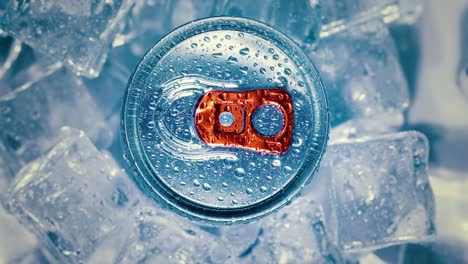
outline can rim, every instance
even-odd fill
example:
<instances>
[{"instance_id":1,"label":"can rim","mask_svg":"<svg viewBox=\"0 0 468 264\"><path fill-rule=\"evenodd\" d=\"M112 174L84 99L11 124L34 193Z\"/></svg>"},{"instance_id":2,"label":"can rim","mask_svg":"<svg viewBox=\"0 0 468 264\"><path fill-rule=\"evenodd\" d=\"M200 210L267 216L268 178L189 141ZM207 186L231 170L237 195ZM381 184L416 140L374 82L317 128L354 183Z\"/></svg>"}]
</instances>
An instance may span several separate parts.
<instances>
[{"instance_id":1,"label":"can rim","mask_svg":"<svg viewBox=\"0 0 468 264\"><path fill-rule=\"evenodd\" d=\"M319 166L327 145L329 130L328 105L325 91L315 68L295 42L277 30L263 23L250 19L234 17L211 17L190 22L176 29L164 37L149 50L139 63L135 71L129 80L123 102L121 120L121 136L124 152L124 156L132 171L131 176L144 193L163 205L176 209L175 212L193 219L216 224L230 224L240 222L247 222L269 214L281 208L301 193L302 189L313 177ZM182 41L201 33L220 30L240 30L244 33L251 33L267 39L280 48L288 51L287 55L298 65L305 68L308 73L309 80L315 89L311 89L313 109L313 122L312 141L316 143L317 149L310 149L304 163L296 174L285 186L282 191L276 193L262 201L238 208L221 208L202 206L176 193L158 179L158 175L151 169L138 136L136 114L129 114L129 111L137 112L139 107L130 108L135 86L139 86L145 81L149 71L157 65L160 59ZM151 175L154 177L148 177L144 175Z\"/></svg>"}]
</instances>

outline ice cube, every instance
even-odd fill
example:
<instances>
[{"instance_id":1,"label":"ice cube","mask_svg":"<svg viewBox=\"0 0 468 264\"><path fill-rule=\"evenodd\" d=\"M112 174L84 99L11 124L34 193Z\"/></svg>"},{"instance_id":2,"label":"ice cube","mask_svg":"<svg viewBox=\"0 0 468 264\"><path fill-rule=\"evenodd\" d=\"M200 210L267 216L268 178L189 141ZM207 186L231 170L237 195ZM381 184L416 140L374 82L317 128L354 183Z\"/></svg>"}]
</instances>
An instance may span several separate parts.
<instances>
[{"instance_id":1,"label":"ice cube","mask_svg":"<svg viewBox=\"0 0 468 264\"><path fill-rule=\"evenodd\" d=\"M127 18L127 13L133 4L133 0L118 0L114 1L92 0L26 1L11 0L0 23L0 27L5 31L43 53L48 55L65 64L76 72L85 76L92 77L98 76L112 42L119 29L120 22Z\"/></svg>"},{"instance_id":2,"label":"ice cube","mask_svg":"<svg viewBox=\"0 0 468 264\"><path fill-rule=\"evenodd\" d=\"M45 156L30 163L19 172L17 176L18 181L11 194L8 204L11 211L21 219L38 237L55 257L62 262L83 262L91 257L94 252L99 250L102 245L111 242L104 240L112 234L119 231L118 226L122 220L129 216L135 202L132 186L119 168L114 167L109 157L100 154L83 132L68 128L63 128L60 142ZM111 244L115 247L121 241L115 239ZM108 259L113 259L111 254Z\"/></svg>"},{"instance_id":3,"label":"ice cube","mask_svg":"<svg viewBox=\"0 0 468 264\"><path fill-rule=\"evenodd\" d=\"M17 263L19 262L14 260L21 258L26 255L31 251L36 250L38 243L36 237L32 234L23 226L19 223L16 218L6 212L2 206L0 206L0 235L3 239L0 240L0 263Z\"/></svg>"},{"instance_id":4,"label":"ice cube","mask_svg":"<svg viewBox=\"0 0 468 264\"><path fill-rule=\"evenodd\" d=\"M465 28L468 23L468 7L466 7L461 18L460 29L461 36L460 39L460 57L457 69L457 75L456 82L458 86L466 97L468 98L468 40L468 30Z\"/></svg>"},{"instance_id":5,"label":"ice cube","mask_svg":"<svg viewBox=\"0 0 468 264\"><path fill-rule=\"evenodd\" d=\"M367 22L380 20L386 23L389 23L398 20L405 23L412 23L418 18L422 8L422 0L382 0L378 1L372 0L357 0L353 1L341 0L320 0L322 23L320 36L321 38L326 37L351 27Z\"/></svg>"},{"instance_id":6,"label":"ice cube","mask_svg":"<svg viewBox=\"0 0 468 264\"><path fill-rule=\"evenodd\" d=\"M258 1L240 0L242 1L219 1L214 11L214 15L225 15L255 19L266 23L276 28L292 38L299 44L310 43L314 43L318 38L320 27L320 10L318 1L310 1L304 0L292 1L286 0L274 1L270 0Z\"/></svg>"},{"instance_id":7,"label":"ice cube","mask_svg":"<svg viewBox=\"0 0 468 264\"><path fill-rule=\"evenodd\" d=\"M210 17L215 7L215 4L220 1L214 0L173 0L173 10L171 18L171 23L173 27L177 27L197 19L203 18Z\"/></svg>"},{"instance_id":8,"label":"ice cube","mask_svg":"<svg viewBox=\"0 0 468 264\"><path fill-rule=\"evenodd\" d=\"M19 217L40 239L51 254L61 262L74 263L151 263L179 263L185 261L192 262L196 261L222 263L230 257L228 248L221 239L198 228L187 220L158 208L142 194L124 171L120 169L110 156L99 152L83 133L70 128L63 128L61 141L45 156L29 164L20 171L17 177L19 180L12 191L8 204L12 213Z\"/></svg>"},{"instance_id":9,"label":"ice cube","mask_svg":"<svg viewBox=\"0 0 468 264\"><path fill-rule=\"evenodd\" d=\"M385 264L386 262L382 260L377 256L374 254L369 254L363 257L359 258L359 264Z\"/></svg>"},{"instance_id":10,"label":"ice cube","mask_svg":"<svg viewBox=\"0 0 468 264\"><path fill-rule=\"evenodd\" d=\"M138 208L139 213L132 218L131 222L126 228L130 227L129 236L125 239L126 243L118 257L116 263L225 263L231 257L229 244L210 233L202 230L186 219L182 219L181 217L154 207L155 206Z\"/></svg>"},{"instance_id":11,"label":"ice cube","mask_svg":"<svg viewBox=\"0 0 468 264\"><path fill-rule=\"evenodd\" d=\"M2 31L0 30L0 80L2 79L6 72L10 69L13 62L15 61L19 54L21 50L21 42L10 37L6 35L4 37L1 33Z\"/></svg>"},{"instance_id":12,"label":"ice cube","mask_svg":"<svg viewBox=\"0 0 468 264\"><path fill-rule=\"evenodd\" d=\"M457 79L457 84L464 94L464 95L468 97L468 64L467 64L459 68Z\"/></svg>"},{"instance_id":13,"label":"ice cube","mask_svg":"<svg viewBox=\"0 0 468 264\"><path fill-rule=\"evenodd\" d=\"M149 0L147 1L137 1L131 11L131 17L126 23L124 32L117 36L113 43L114 46L119 46L128 43L133 54L139 58L145 54L159 39L171 31L180 26L191 21L211 16L216 0L171 0L157 1Z\"/></svg>"},{"instance_id":14,"label":"ice cube","mask_svg":"<svg viewBox=\"0 0 468 264\"><path fill-rule=\"evenodd\" d=\"M0 17L3 16L4 13L7 6L8 2L7 0L1 0L0 3ZM0 31L1 33L1 29Z\"/></svg>"},{"instance_id":15,"label":"ice cube","mask_svg":"<svg viewBox=\"0 0 468 264\"><path fill-rule=\"evenodd\" d=\"M2 180L8 183L20 167L42 155L56 142L59 129L65 125L71 125L87 132L96 143L103 147L108 146L112 140L112 133L108 128L103 116L80 79L62 68L36 82L29 82L20 89L14 88L14 92L0 98L0 151L0 159L7 165L4 170L10 175L0 175L8 180ZM4 188L7 184L2 184Z\"/></svg>"},{"instance_id":16,"label":"ice cube","mask_svg":"<svg viewBox=\"0 0 468 264\"><path fill-rule=\"evenodd\" d=\"M328 240L326 225L320 205L313 200L310 195L305 197L301 197L295 200L289 205L277 212L258 221L244 225L229 226L221 228L221 234L227 241L231 241L234 255L234 262L251 263L255 263L259 262L266 263L341 263L342 259L340 254Z\"/></svg>"},{"instance_id":17,"label":"ice cube","mask_svg":"<svg viewBox=\"0 0 468 264\"><path fill-rule=\"evenodd\" d=\"M171 23L171 19L176 1L174 0L154 1L148 0L150 1L136 1L134 6L130 11L130 16L124 25L124 29L121 33L117 35L112 46L117 47L126 44L129 46L133 54L138 57L142 56L165 34L169 33L173 28Z\"/></svg>"},{"instance_id":18,"label":"ice cube","mask_svg":"<svg viewBox=\"0 0 468 264\"><path fill-rule=\"evenodd\" d=\"M138 62L138 58L134 56L130 53L129 47L126 44L125 46L117 47L112 50L109 55L109 58L104 65L102 73L99 77L89 80L84 80L85 83L90 93L97 103L99 108L108 120L114 114L120 114L120 112L124 94L130 77Z\"/></svg>"},{"instance_id":19,"label":"ice cube","mask_svg":"<svg viewBox=\"0 0 468 264\"><path fill-rule=\"evenodd\" d=\"M409 102L408 87L401 68L393 41L385 25L381 23L376 22L361 25L322 40L315 49L307 48L306 52L319 72L328 96L330 110L331 134L332 139L344 138L363 134L380 133L394 129L403 124L403 112L407 109Z\"/></svg>"},{"instance_id":20,"label":"ice cube","mask_svg":"<svg viewBox=\"0 0 468 264\"><path fill-rule=\"evenodd\" d=\"M12 259L7 263L24 264L53 264L57 263L48 253L47 251L40 247L36 247L29 251L24 254L16 256L16 257Z\"/></svg>"},{"instance_id":21,"label":"ice cube","mask_svg":"<svg viewBox=\"0 0 468 264\"><path fill-rule=\"evenodd\" d=\"M290 205L272 216L264 219L265 241L270 245L274 258L283 263L295 263L299 262L312 263L341 263L341 255L329 241L327 226L328 225L324 220L323 214L320 206L315 201L306 198L298 199Z\"/></svg>"},{"instance_id":22,"label":"ice cube","mask_svg":"<svg viewBox=\"0 0 468 264\"><path fill-rule=\"evenodd\" d=\"M265 237L265 231L262 225L263 221L261 220L245 224L229 226L219 227L219 232L221 236L225 241L229 241L232 252L233 262L236 263L254 263L258 262L271 263L275 261L270 249L266 244Z\"/></svg>"},{"instance_id":23,"label":"ice cube","mask_svg":"<svg viewBox=\"0 0 468 264\"><path fill-rule=\"evenodd\" d=\"M19 41L7 35L0 38L0 100L6 100L15 96L15 94L31 86L31 84L45 77L58 69L62 65L46 56L45 56L33 51L30 47Z\"/></svg>"},{"instance_id":24,"label":"ice cube","mask_svg":"<svg viewBox=\"0 0 468 264\"><path fill-rule=\"evenodd\" d=\"M434 220L434 201L427 174L428 150L427 138L419 132L410 131L370 138L363 138L330 145L319 170L320 177L330 179L331 188L328 206L328 230L333 233L331 240L341 249L347 252L364 252L397 244L412 242L426 242L433 238L435 233Z\"/></svg>"},{"instance_id":25,"label":"ice cube","mask_svg":"<svg viewBox=\"0 0 468 264\"><path fill-rule=\"evenodd\" d=\"M443 168L437 168L432 170L430 180L434 193L436 205L438 205L436 213L436 226L438 231L438 235L443 239L460 241L468 244L468 230L467 226L468 212L466 209L468 205L465 193L468 187L468 180L465 174Z\"/></svg>"}]
</instances>

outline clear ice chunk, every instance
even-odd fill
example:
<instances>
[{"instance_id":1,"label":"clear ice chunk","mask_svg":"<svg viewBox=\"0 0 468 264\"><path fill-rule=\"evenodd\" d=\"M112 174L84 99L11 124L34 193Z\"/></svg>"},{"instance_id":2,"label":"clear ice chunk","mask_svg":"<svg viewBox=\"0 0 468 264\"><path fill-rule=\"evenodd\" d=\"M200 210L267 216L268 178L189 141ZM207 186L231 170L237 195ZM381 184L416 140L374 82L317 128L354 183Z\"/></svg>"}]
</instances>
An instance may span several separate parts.
<instances>
[{"instance_id":1,"label":"clear ice chunk","mask_svg":"<svg viewBox=\"0 0 468 264\"><path fill-rule=\"evenodd\" d=\"M459 69L457 79L457 83L464 95L468 97L468 64L466 65L465 65Z\"/></svg>"},{"instance_id":2,"label":"clear ice chunk","mask_svg":"<svg viewBox=\"0 0 468 264\"><path fill-rule=\"evenodd\" d=\"M110 248L109 243L116 247L120 241L118 239L106 240L110 235L119 231L117 227L120 221L131 214L133 199L129 192L130 187L119 169L113 166L108 156L101 155L83 132L68 128L63 128L60 141L47 155L28 164L17 175L18 181L12 190L8 205L11 212L19 217L38 237L55 257L61 262L73 263L84 262L96 251ZM111 260L113 253L115 259L115 252L107 252Z\"/></svg>"},{"instance_id":3,"label":"clear ice chunk","mask_svg":"<svg viewBox=\"0 0 468 264\"><path fill-rule=\"evenodd\" d=\"M294 39L297 43L302 44L315 43L318 38L320 27L320 14L319 1L314 1L300 0L296 1L284 0L276 1L272 0L256 1L243 0L239 1L232 1L226 0L224 1L219 1L214 11L214 15L225 15L248 18L258 20L266 23L274 27Z\"/></svg>"},{"instance_id":4,"label":"clear ice chunk","mask_svg":"<svg viewBox=\"0 0 468 264\"><path fill-rule=\"evenodd\" d=\"M5 100L14 97L16 93L28 88L34 83L55 71L61 67L61 63L58 63L47 56L45 56L33 51L32 48L19 41L9 36L0 36L0 100Z\"/></svg>"},{"instance_id":5,"label":"clear ice chunk","mask_svg":"<svg viewBox=\"0 0 468 264\"><path fill-rule=\"evenodd\" d=\"M219 228L221 235L225 240L229 241L233 251L233 259L235 263L341 263L342 259L340 254L336 249L328 240L323 213L320 205L313 200L309 195L305 197L299 197L290 204L279 211L258 221L242 225L228 226Z\"/></svg>"},{"instance_id":6,"label":"clear ice chunk","mask_svg":"<svg viewBox=\"0 0 468 264\"><path fill-rule=\"evenodd\" d=\"M352 1L344 0L319 0L321 8L322 25L321 28L320 37L324 38L351 27L374 20L380 20L387 24L397 20L404 23L413 23L420 15L422 8L422 0L356 0Z\"/></svg>"},{"instance_id":7,"label":"clear ice chunk","mask_svg":"<svg viewBox=\"0 0 468 264\"><path fill-rule=\"evenodd\" d=\"M439 237L449 241L454 240L468 243L468 232L466 219L468 219L468 212L466 209L468 205L465 192L468 190L468 182L467 175L462 173L443 168L435 168L430 170L430 180L434 193L435 201L437 206L436 217L436 225Z\"/></svg>"},{"instance_id":8,"label":"clear ice chunk","mask_svg":"<svg viewBox=\"0 0 468 264\"><path fill-rule=\"evenodd\" d=\"M385 0L381 1L371 0L363 0L353 1L341 0L289 1L285 0L279 1L266 0L260 1L235 1L226 0L218 2L212 15L226 15L251 18L265 22L277 28L293 38L300 44L315 44L319 38L325 38L344 30L365 23L372 21L382 21L387 24L396 20L407 23L413 23L421 12L422 6L421 0Z\"/></svg>"},{"instance_id":9,"label":"clear ice chunk","mask_svg":"<svg viewBox=\"0 0 468 264\"><path fill-rule=\"evenodd\" d=\"M132 8L130 17L127 22L123 25L124 29L122 33L117 36L113 43L113 46L119 46L128 43L133 55L139 58L145 54L159 39L171 31L180 26L191 21L203 18L209 17L212 13L216 0L166 0L164 1L136 1L134 7Z\"/></svg>"},{"instance_id":10,"label":"clear ice chunk","mask_svg":"<svg viewBox=\"0 0 468 264\"><path fill-rule=\"evenodd\" d=\"M457 73L456 80L457 85L465 96L468 98L468 31L466 27L468 23L468 8L466 6L461 18L460 29L460 57L457 69Z\"/></svg>"},{"instance_id":11,"label":"clear ice chunk","mask_svg":"<svg viewBox=\"0 0 468 264\"><path fill-rule=\"evenodd\" d=\"M351 137L358 135L380 133L390 131L403 124L403 113L409 105L409 97L407 84L398 59L396 48L387 28L383 23L375 22L356 27L322 40L315 49L307 48L306 53L317 68L328 96L330 111L331 139Z\"/></svg>"},{"instance_id":12,"label":"clear ice chunk","mask_svg":"<svg viewBox=\"0 0 468 264\"><path fill-rule=\"evenodd\" d=\"M120 27L121 22L126 18L129 10L133 4L133 0L118 0L114 1L94 0L24 1L11 0L1 21L0 26L3 30L41 52L50 56L56 60L62 62L74 71L85 76L92 77L97 77L106 59L106 55Z\"/></svg>"},{"instance_id":13,"label":"clear ice chunk","mask_svg":"<svg viewBox=\"0 0 468 264\"><path fill-rule=\"evenodd\" d=\"M62 131L62 137L59 143L45 156L28 164L19 173L17 182L12 190L8 204L11 212L21 219L38 237L51 254L61 263L157 263L178 263L186 261L190 263L197 261L206 262L223 263L230 257L229 248L220 238L200 229L185 219L156 207L153 201L149 201L137 188L130 178L115 162L109 155L100 153L83 132L64 127Z\"/></svg>"},{"instance_id":14,"label":"clear ice chunk","mask_svg":"<svg viewBox=\"0 0 468 264\"><path fill-rule=\"evenodd\" d=\"M138 214L131 219L132 222L125 227L130 229L125 240L126 242L117 259L116 263L224 263L231 257L230 250L230 246L227 242L216 236L199 228L192 223L172 213L167 212L153 206L139 207Z\"/></svg>"},{"instance_id":15,"label":"clear ice chunk","mask_svg":"<svg viewBox=\"0 0 468 264\"><path fill-rule=\"evenodd\" d=\"M50 255L47 251L40 247L36 247L25 253L26 254L19 255L11 259L8 263L23 264L53 264L57 263Z\"/></svg>"},{"instance_id":16,"label":"clear ice chunk","mask_svg":"<svg viewBox=\"0 0 468 264\"><path fill-rule=\"evenodd\" d=\"M427 242L435 236L434 213L434 200L427 173L428 155L428 142L426 137L418 132L411 131L370 138L356 139L330 145L322 162L318 177L329 179L331 184L329 200L326 206L328 229L331 234L331 241L345 252L365 252L393 245L411 242Z\"/></svg>"},{"instance_id":17,"label":"clear ice chunk","mask_svg":"<svg viewBox=\"0 0 468 264\"><path fill-rule=\"evenodd\" d=\"M35 236L28 231L24 226L19 223L15 217L7 213L1 205L0 208L0 235L3 239L0 240L0 263L18 263L17 259L19 259L28 254L32 251L36 250L39 244Z\"/></svg>"},{"instance_id":18,"label":"clear ice chunk","mask_svg":"<svg viewBox=\"0 0 468 264\"><path fill-rule=\"evenodd\" d=\"M92 79L85 79L84 82L90 93L98 104L99 108L108 120L113 115L120 113L122 101L130 77L138 62L138 58L133 56L130 52L128 46L121 46L113 49L109 54L109 58L104 65L102 73L99 77Z\"/></svg>"},{"instance_id":19,"label":"clear ice chunk","mask_svg":"<svg viewBox=\"0 0 468 264\"><path fill-rule=\"evenodd\" d=\"M388 263L380 259L377 255L373 254L369 254L363 257L359 258L359 264L385 264Z\"/></svg>"},{"instance_id":20,"label":"clear ice chunk","mask_svg":"<svg viewBox=\"0 0 468 264\"><path fill-rule=\"evenodd\" d=\"M7 166L3 170L6 175L0 175L3 182L0 187L6 187L20 167L42 155L56 142L60 126L71 125L86 131L99 146L106 147L112 142L112 134L108 127L102 114L81 80L63 68L59 68L49 75L36 82L28 82L25 86L6 96L0 98L0 158Z\"/></svg>"},{"instance_id":21,"label":"clear ice chunk","mask_svg":"<svg viewBox=\"0 0 468 264\"><path fill-rule=\"evenodd\" d=\"M3 16L4 13L8 3L8 0L0 0L0 17ZM1 34L1 29L0 32Z\"/></svg>"}]
</instances>

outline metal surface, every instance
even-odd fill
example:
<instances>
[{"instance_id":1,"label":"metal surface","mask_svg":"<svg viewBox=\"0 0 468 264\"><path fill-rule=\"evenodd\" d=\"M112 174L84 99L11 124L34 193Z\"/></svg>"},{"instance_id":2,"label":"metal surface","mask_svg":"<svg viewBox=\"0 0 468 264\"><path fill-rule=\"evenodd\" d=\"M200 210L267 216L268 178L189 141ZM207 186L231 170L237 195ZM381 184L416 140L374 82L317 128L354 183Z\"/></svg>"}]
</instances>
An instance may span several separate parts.
<instances>
[{"instance_id":1,"label":"metal surface","mask_svg":"<svg viewBox=\"0 0 468 264\"><path fill-rule=\"evenodd\" d=\"M140 63L129 84L122 113L122 133L126 156L132 169L134 178L144 192L162 204L174 208L176 212L200 220L215 223L232 223L249 221L273 212L298 195L301 189L314 175L326 146L329 125L326 98L322 85L314 67L294 42L273 28L252 20L237 18L220 17L195 21L172 32L153 47Z\"/></svg>"}]
</instances>

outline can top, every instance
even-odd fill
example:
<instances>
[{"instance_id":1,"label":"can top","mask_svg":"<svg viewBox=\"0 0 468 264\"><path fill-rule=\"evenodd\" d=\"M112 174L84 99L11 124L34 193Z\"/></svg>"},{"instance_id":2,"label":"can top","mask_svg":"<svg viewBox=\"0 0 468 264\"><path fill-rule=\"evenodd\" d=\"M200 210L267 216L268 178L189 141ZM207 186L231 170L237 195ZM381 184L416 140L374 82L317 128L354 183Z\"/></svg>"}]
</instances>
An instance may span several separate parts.
<instances>
[{"instance_id":1,"label":"can top","mask_svg":"<svg viewBox=\"0 0 468 264\"><path fill-rule=\"evenodd\" d=\"M228 223L248 221L272 212L298 195L301 189L312 177L324 152L328 136L328 113L325 93L315 68L294 42L278 31L262 23L248 19L227 17L215 17L192 22L177 29L162 39L145 55L130 80L124 100L122 115L122 135L126 158L134 171L133 177L146 194L175 208L176 212L201 220L218 223Z\"/></svg>"}]
</instances>

